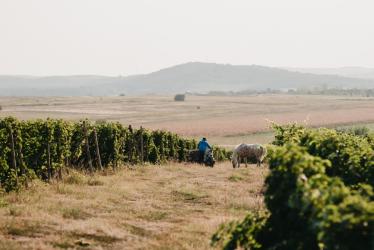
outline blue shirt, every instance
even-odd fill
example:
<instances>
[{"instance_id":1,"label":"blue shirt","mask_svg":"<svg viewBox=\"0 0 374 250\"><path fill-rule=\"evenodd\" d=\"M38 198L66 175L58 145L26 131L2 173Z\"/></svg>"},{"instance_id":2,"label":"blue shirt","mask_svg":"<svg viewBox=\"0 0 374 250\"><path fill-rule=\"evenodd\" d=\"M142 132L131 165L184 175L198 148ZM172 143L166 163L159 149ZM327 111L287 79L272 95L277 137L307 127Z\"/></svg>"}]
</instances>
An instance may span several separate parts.
<instances>
[{"instance_id":1,"label":"blue shirt","mask_svg":"<svg viewBox=\"0 0 374 250\"><path fill-rule=\"evenodd\" d=\"M207 141L202 140L198 143L198 147L199 151L201 151L205 152L208 147L210 149L211 147Z\"/></svg>"}]
</instances>

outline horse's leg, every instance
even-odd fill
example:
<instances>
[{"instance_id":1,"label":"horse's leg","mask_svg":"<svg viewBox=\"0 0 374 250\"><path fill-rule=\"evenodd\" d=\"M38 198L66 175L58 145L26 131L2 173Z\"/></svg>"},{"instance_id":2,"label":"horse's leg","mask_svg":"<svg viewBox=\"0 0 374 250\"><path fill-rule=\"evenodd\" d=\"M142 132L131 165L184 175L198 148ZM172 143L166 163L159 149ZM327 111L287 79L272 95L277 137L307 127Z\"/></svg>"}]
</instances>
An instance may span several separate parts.
<instances>
[{"instance_id":1,"label":"horse's leg","mask_svg":"<svg viewBox=\"0 0 374 250\"><path fill-rule=\"evenodd\" d=\"M238 155L238 168L240 168L240 165L241 159Z\"/></svg>"},{"instance_id":2,"label":"horse's leg","mask_svg":"<svg viewBox=\"0 0 374 250\"><path fill-rule=\"evenodd\" d=\"M246 156L245 161L245 167L247 168L248 167L247 164L247 160L248 158Z\"/></svg>"}]
</instances>

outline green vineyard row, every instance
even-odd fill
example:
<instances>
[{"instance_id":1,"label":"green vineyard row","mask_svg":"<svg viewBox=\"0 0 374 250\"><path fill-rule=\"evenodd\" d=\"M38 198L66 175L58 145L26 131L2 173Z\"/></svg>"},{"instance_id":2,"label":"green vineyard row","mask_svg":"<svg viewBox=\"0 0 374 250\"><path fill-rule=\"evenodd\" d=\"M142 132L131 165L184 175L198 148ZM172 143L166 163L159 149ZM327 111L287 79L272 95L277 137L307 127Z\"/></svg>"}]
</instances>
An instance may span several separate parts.
<instances>
[{"instance_id":1,"label":"green vineyard row","mask_svg":"<svg viewBox=\"0 0 374 250\"><path fill-rule=\"evenodd\" d=\"M308 129L294 124L286 126L274 125L275 135L274 146L269 147L269 155L268 159L270 172L265 181L265 197L266 211L250 212L243 221L234 221L228 224L223 224L212 238L212 244L221 246L225 249L304 249L308 250L321 249L374 249L374 144L373 135L367 135L359 136L330 129Z\"/></svg>"},{"instance_id":2,"label":"green vineyard row","mask_svg":"<svg viewBox=\"0 0 374 250\"><path fill-rule=\"evenodd\" d=\"M135 129L130 126L126 127L119 123L113 122L93 123L87 120L76 122L54 119L23 121L10 117L0 119L0 188L8 191L16 189L26 183L28 179L37 178L48 180L55 177L61 177L63 167L72 167L92 171L110 167L114 168L122 164L135 164L148 163L157 164L167 161L187 161L187 151L196 148L196 141L183 138L174 133L158 130L152 131L141 128ZM214 147L214 157L219 161L228 159L228 153L222 148Z\"/></svg>"}]
</instances>

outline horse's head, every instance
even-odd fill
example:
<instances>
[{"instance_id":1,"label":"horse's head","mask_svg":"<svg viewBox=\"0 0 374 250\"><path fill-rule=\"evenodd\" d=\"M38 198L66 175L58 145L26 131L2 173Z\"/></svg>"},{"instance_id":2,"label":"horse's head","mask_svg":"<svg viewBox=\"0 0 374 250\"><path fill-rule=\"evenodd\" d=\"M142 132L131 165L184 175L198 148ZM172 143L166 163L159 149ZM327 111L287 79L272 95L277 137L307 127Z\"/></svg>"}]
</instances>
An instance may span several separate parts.
<instances>
[{"instance_id":1,"label":"horse's head","mask_svg":"<svg viewBox=\"0 0 374 250\"><path fill-rule=\"evenodd\" d=\"M231 155L230 159L231 157L231 160L233 168L237 168L236 167L238 164L237 156L235 152Z\"/></svg>"},{"instance_id":2,"label":"horse's head","mask_svg":"<svg viewBox=\"0 0 374 250\"><path fill-rule=\"evenodd\" d=\"M233 158L231 160L233 168L236 168L237 164L237 160Z\"/></svg>"}]
</instances>

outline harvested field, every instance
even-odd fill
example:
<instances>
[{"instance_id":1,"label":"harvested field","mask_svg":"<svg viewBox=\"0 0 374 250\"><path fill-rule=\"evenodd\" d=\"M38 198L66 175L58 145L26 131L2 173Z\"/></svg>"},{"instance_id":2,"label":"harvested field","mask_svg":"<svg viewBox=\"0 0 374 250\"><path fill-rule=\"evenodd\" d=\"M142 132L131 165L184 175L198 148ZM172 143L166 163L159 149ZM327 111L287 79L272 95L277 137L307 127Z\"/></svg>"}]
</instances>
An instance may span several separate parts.
<instances>
[{"instance_id":1,"label":"harvested field","mask_svg":"<svg viewBox=\"0 0 374 250\"><path fill-rule=\"evenodd\" d=\"M0 99L3 109L0 113L1 116L13 115L23 119L44 118L48 117L70 119L75 120L85 118L97 120L119 121L123 123L155 129L166 129L186 136L197 137L204 135L216 138L222 138L228 136L235 137L268 130L269 121L274 121L279 123L296 122L304 122L311 126L332 126L344 124L365 123L374 122L374 98L367 98L327 96L265 95L256 96L230 97L196 96L187 96L186 102L174 102L172 96L117 97L58 97L28 98L4 97Z\"/></svg>"},{"instance_id":2,"label":"harvested field","mask_svg":"<svg viewBox=\"0 0 374 250\"><path fill-rule=\"evenodd\" d=\"M32 187L25 191L0 196L0 249L65 249L69 248L90 249L209 249L209 239L220 223L242 218L248 210L263 209L263 198L261 192L266 168L258 168L252 165L248 168L232 169L229 163L223 163L214 168L207 168L195 165L173 164L165 166L149 166L118 170L115 174L97 175L89 177L73 172L61 182L49 184L34 182Z\"/></svg>"},{"instance_id":3,"label":"harvested field","mask_svg":"<svg viewBox=\"0 0 374 250\"><path fill-rule=\"evenodd\" d=\"M163 166L140 166L121 169L114 173L98 173L91 177L75 172L66 175L62 181L49 184L34 181L29 189L16 193L0 194L0 249L194 249L210 249L209 240L219 224L234 219L242 219L248 210L258 210L264 208L262 193L264 178L268 169L251 166L247 169L232 169L230 162L223 162L213 169L195 165L171 163ZM208 136L210 142L231 148L240 142L259 143L271 142L273 134L268 130L269 120L280 123L301 122L311 126L347 126L351 124L374 124L374 98L357 98L318 96L264 95L240 97L219 97L187 96L186 102L174 102L172 96L122 97L96 97L0 98L0 117L12 115L22 119L30 119L51 117L75 120L86 118L98 121L118 121L122 123L154 129L165 129L190 137Z\"/></svg>"}]
</instances>

